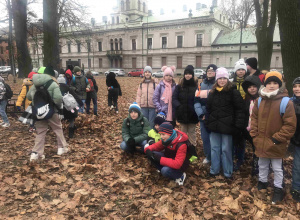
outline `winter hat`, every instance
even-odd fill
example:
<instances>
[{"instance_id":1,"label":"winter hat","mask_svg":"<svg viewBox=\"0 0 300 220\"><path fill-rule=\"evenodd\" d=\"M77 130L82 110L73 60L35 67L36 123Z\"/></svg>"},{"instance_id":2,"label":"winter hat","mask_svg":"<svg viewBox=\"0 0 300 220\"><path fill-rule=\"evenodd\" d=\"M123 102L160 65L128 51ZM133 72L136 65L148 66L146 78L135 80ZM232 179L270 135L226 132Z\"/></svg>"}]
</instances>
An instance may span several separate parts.
<instances>
[{"instance_id":1,"label":"winter hat","mask_svg":"<svg viewBox=\"0 0 300 220\"><path fill-rule=\"evenodd\" d=\"M81 68L79 66L75 66L73 69L73 71L74 73L81 72Z\"/></svg>"},{"instance_id":2,"label":"winter hat","mask_svg":"<svg viewBox=\"0 0 300 220\"><path fill-rule=\"evenodd\" d=\"M257 69L257 59L254 57L250 57L252 58L248 58L245 63L249 65L252 69Z\"/></svg>"},{"instance_id":3,"label":"winter hat","mask_svg":"<svg viewBox=\"0 0 300 220\"><path fill-rule=\"evenodd\" d=\"M166 115L162 112L158 113L159 114L155 117L154 121L154 125L161 125L164 121L165 123Z\"/></svg>"},{"instance_id":4,"label":"winter hat","mask_svg":"<svg viewBox=\"0 0 300 220\"><path fill-rule=\"evenodd\" d=\"M40 67L38 71L38 74L43 74L46 68L47 67Z\"/></svg>"},{"instance_id":5,"label":"winter hat","mask_svg":"<svg viewBox=\"0 0 300 220\"><path fill-rule=\"evenodd\" d=\"M222 67L220 69L219 67L216 71L216 80L218 80L220 78L225 78L229 79L229 77L228 70L226 68Z\"/></svg>"},{"instance_id":6,"label":"winter hat","mask_svg":"<svg viewBox=\"0 0 300 220\"><path fill-rule=\"evenodd\" d=\"M33 75L38 73L34 72L31 72L28 74L28 78L31 79L32 79Z\"/></svg>"},{"instance_id":7,"label":"winter hat","mask_svg":"<svg viewBox=\"0 0 300 220\"><path fill-rule=\"evenodd\" d=\"M249 92L248 91L248 88L252 85L256 86L259 89L260 88L262 84L261 81L258 76L254 75L249 75L251 76L247 76L242 84L242 87L245 93Z\"/></svg>"},{"instance_id":8,"label":"winter hat","mask_svg":"<svg viewBox=\"0 0 300 220\"><path fill-rule=\"evenodd\" d=\"M70 69L68 69L65 73L65 75L68 75L72 77L72 73Z\"/></svg>"},{"instance_id":9,"label":"winter hat","mask_svg":"<svg viewBox=\"0 0 300 220\"><path fill-rule=\"evenodd\" d=\"M192 77L194 77L194 67L192 65L188 65L185 69L184 71L184 75L186 75L188 73L192 74Z\"/></svg>"},{"instance_id":10,"label":"winter hat","mask_svg":"<svg viewBox=\"0 0 300 220\"><path fill-rule=\"evenodd\" d=\"M247 72L246 62L245 64L244 59L241 59L239 60L235 63L234 72L238 71L236 70L242 69L246 71Z\"/></svg>"},{"instance_id":11,"label":"winter hat","mask_svg":"<svg viewBox=\"0 0 300 220\"><path fill-rule=\"evenodd\" d=\"M175 66L167 67L169 66L164 66L160 69L165 73L163 73L163 77L165 77L167 75L172 75L170 76L174 77L174 72L176 71L176 67Z\"/></svg>"},{"instance_id":12,"label":"winter hat","mask_svg":"<svg viewBox=\"0 0 300 220\"><path fill-rule=\"evenodd\" d=\"M265 77L264 86L265 86L272 81L277 82L279 85L280 88L282 85L282 74L276 71L271 71L273 72L268 72Z\"/></svg>"},{"instance_id":13,"label":"winter hat","mask_svg":"<svg viewBox=\"0 0 300 220\"><path fill-rule=\"evenodd\" d=\"M55 73L52 66L47 66L44 71L44 74L47 74L51 76L55 77Z\"/></svg>"},{"instance_id":14,"label":"winter hat","mask_svg":"<svg viewBox=\"0 0 300 220\"><path fill-rule=\"evenodd\" d=\"M300 84L300 77L298 77L293 81L293 85L298 84Z\"/></svg>"},{"instance_id":15,"label":"winter hat","mask_svg":"<svg viewBox=\"0 0 300 220\"><path fill-rule=\"evenodd\" d=\"M129 109L129 113L131 113L133 111L137 112L140 116L141 112L141 109L139 105L135 102L134 102L130 105Z\"/></svg>"},{"instance_id":16,"label":"winter hat","mask_svg":"<svg viewBox=\"0 0 300 220\"><path fill-rule=\"evenodd\" d=\"M215 72L217 70L217 66L215 64L211 64L207 67L206 72L210 69L213 69Z\"/></svg>"},{"instance_id":17,"label":"winter hat","mask_svg":"<svg viewBox=\"0 0 300 220\"><path fill-rule=\"evenodd\" d=\"M161 133L166 133L164 134L172 135L173 133L173 127L170 122L163 122L160 126L158 130L160 134Z\"/></svg>"},{"instance_id":18,"label":"winter hat","mask_svg":"<svg viewBox=\"0 0 300 220\"><path fill-rule=\"evenodd\" d=\"M60 74L57 79L58 84L59 83L66 84L66 78L65 80L64 74Z\"/></svg>"},{"instance_id":19,"label":"winter hat","mask_svg":"<svg viewBox=\"0 0 300 220\"><path fill-rule=\"evenodd\" d=\"M146 66L144 69L144 74L147 70L148 71L152 74L152 68L150 66Z\"/></svg>"}]
</instances>

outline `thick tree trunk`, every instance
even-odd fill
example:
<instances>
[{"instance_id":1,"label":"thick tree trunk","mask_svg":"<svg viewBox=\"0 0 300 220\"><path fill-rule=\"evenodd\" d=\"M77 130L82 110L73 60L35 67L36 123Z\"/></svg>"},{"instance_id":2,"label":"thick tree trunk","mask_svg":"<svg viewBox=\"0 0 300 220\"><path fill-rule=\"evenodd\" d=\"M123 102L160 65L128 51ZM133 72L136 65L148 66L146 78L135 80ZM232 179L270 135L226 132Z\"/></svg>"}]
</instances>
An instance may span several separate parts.
<instances>
[{"instance_id":1,"label":"thick tree trunk","mask_svg":"<svg viewBox=\"0 0 300 220\"><path fill-rule=\"evenodd\" d=\"M58 0L43 0L43 25L44 43L44 47L43 51L44 57L44 66L51 65L52 65L54 69L59 70L59 62L60 58L59 57L59 31L58 20L59 22L58 15Z\"/></svg>"},{"instance_id":2,"label":"thick tree trunk","mask_svg":"<svg viewBox=\"0 0 300 220\"><path fill-rule=\"evenodd\" d=\"M17 49L17 60L19 72L18 73L18 77L21 78L26 77L28 74L32 69L32 61L30 57L28 48L27 43L27 0L12 0L12 7L14 23L15 37Z\"/></svg>"},{"instance_id":3,"label":"thick tree trunk","mask_svg":"<svg viewBox=\"0 0 300 220\"><path fill-rule=\"evenodd\" d=\"M281 43L281 49L284 75L287 83L287 88L291 96L292 94L292 83L295 78L299 77L300 63L300 4L300 0L279 0L277 12L278 12L278 18L280 31Z\"/></svg>"}]
</instances>

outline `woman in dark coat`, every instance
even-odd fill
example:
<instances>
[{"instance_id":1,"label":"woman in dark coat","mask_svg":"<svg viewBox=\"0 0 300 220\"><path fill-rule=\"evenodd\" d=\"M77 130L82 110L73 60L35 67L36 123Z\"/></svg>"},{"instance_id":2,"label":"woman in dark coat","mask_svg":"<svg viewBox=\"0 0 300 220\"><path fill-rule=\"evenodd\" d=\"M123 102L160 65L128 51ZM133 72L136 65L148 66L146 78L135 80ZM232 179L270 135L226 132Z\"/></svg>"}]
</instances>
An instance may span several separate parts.
<instances>
[{"instance_id":1,"label":"woman in dark coat","mask_svg":"<svg viewBox=\"0 0 300 220\"><path fill-rule=\"evenodd\" d=\"M115 78L116 76L114 72L110 72L107 76L106 81L106 83L108 91L108 106L112 109L110 110L115 109L115 112L118 113L118 105L117 100L118 102L118 96L122 96L121 88L118 82Z\"/></svg>"}]
</instances>

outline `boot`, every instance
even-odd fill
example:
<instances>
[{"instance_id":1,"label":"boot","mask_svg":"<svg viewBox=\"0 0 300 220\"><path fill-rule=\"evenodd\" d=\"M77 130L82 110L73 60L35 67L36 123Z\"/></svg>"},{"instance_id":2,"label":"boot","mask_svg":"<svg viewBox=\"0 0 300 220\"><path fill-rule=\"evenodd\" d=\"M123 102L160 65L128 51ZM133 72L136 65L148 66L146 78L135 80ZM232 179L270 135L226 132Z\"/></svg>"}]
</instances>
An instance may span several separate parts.
<instances>
[{"instance_id":1,"label":"boot","mask_svg":"<svg viewBox=\"0 0 300 220\"><path fill-rule=\"evenodd\" d=\"M74 129L75 131L74 127L69 127L69 138L73 138L74 134Z\"/></svg>"},{"instance_id":2,"label":"boot","mask_svg":"<svg viewBox=\"0 0 300 220\"><path fill-rule=\"evenodd\" d=\"M283 200L284 196L284 190L281 188L274 187L274 192L272 202L272 204L276 204L277 202L281 202Z\"/></svg>"}]
</instances>

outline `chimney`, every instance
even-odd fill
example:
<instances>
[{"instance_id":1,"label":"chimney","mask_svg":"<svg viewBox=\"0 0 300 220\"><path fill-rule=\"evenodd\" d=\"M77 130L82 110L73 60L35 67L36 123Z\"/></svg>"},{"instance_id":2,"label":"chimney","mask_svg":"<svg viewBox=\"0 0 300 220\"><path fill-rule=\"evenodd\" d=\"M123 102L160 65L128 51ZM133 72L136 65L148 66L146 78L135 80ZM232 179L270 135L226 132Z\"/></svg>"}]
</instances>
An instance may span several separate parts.
<instances>
[{"instance_id":1,"label":"chimney","mask_svg":"<svg viewBox=\"0 0 300 220\"><path fill-rule=\"evenodd\" d=\"M187 5L183 5L183 12L186 12L187 10Z\"/></svg>"},{"instance_id":2,"label":"chimney","mask_svg":"<svg viewBox=\"0 0 300 220\"><path fill-rule=\"evenodd\" d=\"M200 10L202 5L201 3L196 3L196 11Z\"/></svg>"},{"instance_id":3,"label":"chimney","mask_svg":"<svg viewBox=\"0 0 300 220\"><path fill-rule=\"evenodd\" d=\"M160 10L160 15L164 15L164 9L162 7Z\"/></svg>"}]
</instances>

